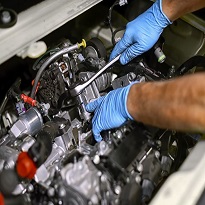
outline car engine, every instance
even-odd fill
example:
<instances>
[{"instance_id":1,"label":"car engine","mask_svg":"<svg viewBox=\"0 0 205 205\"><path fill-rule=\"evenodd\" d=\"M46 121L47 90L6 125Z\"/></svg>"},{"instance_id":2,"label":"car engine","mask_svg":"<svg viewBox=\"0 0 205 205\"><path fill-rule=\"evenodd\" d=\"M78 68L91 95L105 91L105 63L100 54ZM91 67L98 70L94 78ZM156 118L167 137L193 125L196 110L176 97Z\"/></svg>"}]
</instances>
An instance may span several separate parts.
<instances>
[{"instance_id":1,"label":"car engine","mask_svg":"<svg viewBox=\"0 0 205 205\"><path fill-rule=\"evenodd\" d=\"M41 204L77 205L140 204L148 204L169 176L178 169L189 153L191 148L196 144L200 136L192 134L177 132L173 130L164 130L137 122L129 121L121 127L101 132L103 138L102 142L96 142L92 134L92 113L88 113L85 108L86 104L102 96L106 95L109 91L126 86L134 82L160 81L173 78L190 72L196 66L205 66L204 56L196 56L189 59L176 69L164 64L165 56L163 49L165 39L161 36L157 43L147 52L133 60L128 65L122 65L117 61L104 72L97 76L99 72L109 61L108 57L110 52L99 37L94 37L82 42L74 42L69 39L64 39L50 48L32 64L32 69L35 74L35 78L32 82L32 87L21 89L22 79L17 77L4 96L0 106L1 125L0 138L0 198L4 198L4 204L36 205ZM76 87L84 86L76 93ZM161 69L162 65L166 67L166 71ZM115 38L110 36L111 41Z\"/></svg>"}]
</instances>

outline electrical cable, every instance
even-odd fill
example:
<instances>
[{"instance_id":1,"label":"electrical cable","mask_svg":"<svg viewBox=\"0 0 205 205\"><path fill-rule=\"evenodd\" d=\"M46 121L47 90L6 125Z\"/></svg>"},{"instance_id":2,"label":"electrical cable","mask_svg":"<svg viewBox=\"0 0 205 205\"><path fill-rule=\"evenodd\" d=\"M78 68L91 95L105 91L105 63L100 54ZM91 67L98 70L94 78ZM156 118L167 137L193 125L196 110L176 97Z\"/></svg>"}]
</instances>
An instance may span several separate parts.
<instances>
[{"instance_id":1,"label":"electrical cable","mask_svg":"<svg viewBox=\"0 0 205 205\"><path fill-rule=\"evenodd\" d=\"M119 4L119 0L116 0L114 3L109 9L108 21L110 30L111 32L111 36L112 44L115 45L116 43L114 37L114 33L112 23L112 12L114 7Z\"/></svg>"}]
</instances>

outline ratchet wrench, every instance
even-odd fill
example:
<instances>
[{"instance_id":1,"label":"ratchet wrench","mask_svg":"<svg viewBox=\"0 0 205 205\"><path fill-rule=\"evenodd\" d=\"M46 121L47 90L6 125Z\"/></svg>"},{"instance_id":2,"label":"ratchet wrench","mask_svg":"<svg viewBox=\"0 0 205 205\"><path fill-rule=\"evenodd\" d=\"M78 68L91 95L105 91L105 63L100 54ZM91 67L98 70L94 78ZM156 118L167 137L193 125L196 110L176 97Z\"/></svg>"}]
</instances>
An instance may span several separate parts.
<instances>
[{"instance_id":1,"label":"ratchet wrench","mask_svg":"<svg viewBox=\"0 0 205 205\"><path fill-rule=\"evenodd\" d=\"M70 88L70 93L72 97L74 97L78 95L88 86L95 80L106 70L117 61L119 60L120 56L119 54L117 57L116 57L108 63L94 75L86 82L82 84L80 84L75 87L71 89Z\"/></svg>"}]
</instances>

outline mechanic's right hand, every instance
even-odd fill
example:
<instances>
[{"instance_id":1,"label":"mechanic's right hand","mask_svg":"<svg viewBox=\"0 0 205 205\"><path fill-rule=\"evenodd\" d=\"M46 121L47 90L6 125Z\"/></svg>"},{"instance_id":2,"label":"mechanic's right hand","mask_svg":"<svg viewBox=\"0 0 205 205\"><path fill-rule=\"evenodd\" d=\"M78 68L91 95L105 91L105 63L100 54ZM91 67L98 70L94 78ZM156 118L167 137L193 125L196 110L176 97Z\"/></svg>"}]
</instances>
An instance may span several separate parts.
<instances>
[{"instance_id":1,"label":"mechanic's right hand","mask_svg":"<svg viewBox=\"0 0 205 205\"><path fill-rule=\"evenodd\" d=\"M125 64L132 60L134 58L149 50L156 43L160 36L163 30L167 25L171 24L171 22L162 11L162 0L157 0L149 9L132 21L127 24L125 32L121 40L117 43L112 52L110 56L110 60L111 60L118 55L121 54L120 60L121 64Z\"/></svg>"},{"instance_id":2,"label":"mechanic's right hand","mask_svg":"<svg viewBox=\"0 0 205 205\"><path fill-rule=\"evenodd\" d=\"M93 101L86 105L86 110L89 112L94 112L94 116L92 120L92 129L95 140L98 142L102 140L102 138L100 134L101 131L119 127L125 123L128 119L133 119L128 112L127 107L127 98L130 88L132 84L122 88L119 88L110 92L106 95L97 99L97 100Z\"/></svg>"}]
</instances>

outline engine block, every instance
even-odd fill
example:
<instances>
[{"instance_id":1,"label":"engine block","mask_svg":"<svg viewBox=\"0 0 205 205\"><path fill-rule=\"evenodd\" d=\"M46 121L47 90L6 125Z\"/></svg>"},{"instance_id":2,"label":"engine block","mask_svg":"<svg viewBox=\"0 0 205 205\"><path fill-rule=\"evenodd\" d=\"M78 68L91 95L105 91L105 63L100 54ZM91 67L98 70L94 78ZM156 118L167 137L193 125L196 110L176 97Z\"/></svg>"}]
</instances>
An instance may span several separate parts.
<instances>
[{"instance_id":1,"label":"engine block","mask_svg":"<svg viewBox=\"0 0 205 205\"><path fill-rule=\"evenodd\" d=\"M150 127L137 122L129 121L121 127L103 132L103 141L98 143L94 140L91 129L92 114L85 111L85 105L110 91L127 85L136 80L140 82L145 81L162 80L167 77L158 71L150 68L144 58L137 59L125 67L117 63L88 86L77 97L72 97L69 92L72 86L87 81L106 64L106 56L99 55L99 49L95 49L100 45L100 49L105 49L99 39L94 38L90 40L89 46L83 49L68 49L75 47L69 41L53 49L35 63L34 69L38 72L36 79L39 83L33 88L35 95L30 97L20 90L18 82L14 84L7 93L9 107L2 112L3 121L1 125L3 129L0 140L0 191L5 200L5 204L12 204L15 200L15 204L27 205L46 204L84 205L111 204L145 204L149 203L156 191L167 177L180 166L187 154L188 144L195 142L193 138L177 132ZM53 59L45 69L41 69L49 59ZM67 48L69 52L58 55L62 50ZM186 147L183 143L189 139Z\"/></svg>"}]
</instances>

